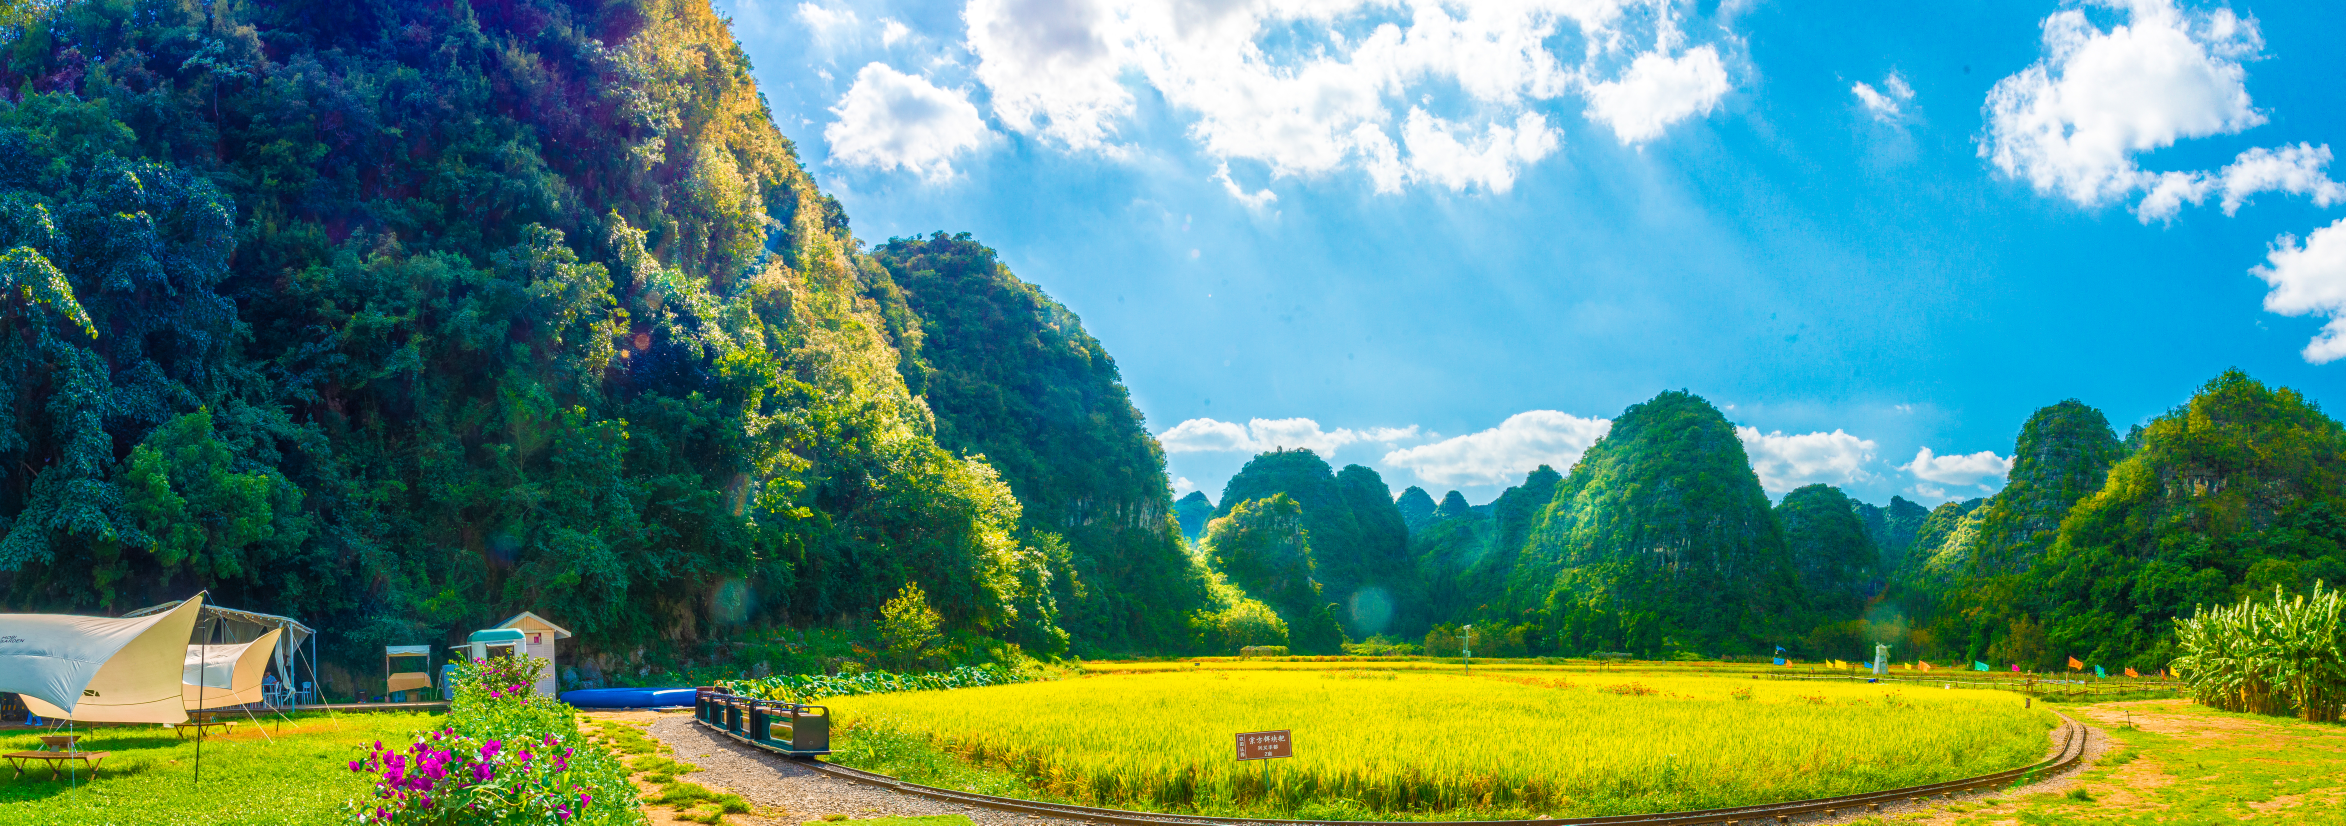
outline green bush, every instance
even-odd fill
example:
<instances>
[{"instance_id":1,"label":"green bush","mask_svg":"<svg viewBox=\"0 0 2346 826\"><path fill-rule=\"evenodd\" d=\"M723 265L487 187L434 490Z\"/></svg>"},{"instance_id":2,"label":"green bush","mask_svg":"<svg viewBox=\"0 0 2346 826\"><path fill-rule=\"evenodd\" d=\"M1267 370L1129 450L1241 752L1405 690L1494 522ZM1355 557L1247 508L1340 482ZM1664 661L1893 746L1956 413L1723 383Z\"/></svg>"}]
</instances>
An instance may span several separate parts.
<instances>
[{"instance_id":1,"label":"green bush","mask_svg":"<svg viewBox=\"0 0 2346 826\"><path fill-rule=\"evenodd\" d=\"M838 675L784 675L755 679L717 680L716 688L741 696L798 703L808 703L830 697L989 686L1029 681L1032 677L1017 670L990 664L956 668L949 671L904 674L882 671L867 671Z\"/></svg>"},{"instance_id":2,"label":"green bush","mask_svg":"<svg viewBox=\"0 0 2346 826\"><path fill-rule=\"evenodd\" d=\"M387 826L460 826L526 824L533 826L629 826L642 823L635 790L617 756L586 743L573 708L531 690L547 661L527 657L474 662L459 667L455 677L456 695L444 728L419 734L404 748L374 742L364 758L348 763L350 771L379 774L371 796L351 802L353 823Z\"/></svg>"}]
</instances>

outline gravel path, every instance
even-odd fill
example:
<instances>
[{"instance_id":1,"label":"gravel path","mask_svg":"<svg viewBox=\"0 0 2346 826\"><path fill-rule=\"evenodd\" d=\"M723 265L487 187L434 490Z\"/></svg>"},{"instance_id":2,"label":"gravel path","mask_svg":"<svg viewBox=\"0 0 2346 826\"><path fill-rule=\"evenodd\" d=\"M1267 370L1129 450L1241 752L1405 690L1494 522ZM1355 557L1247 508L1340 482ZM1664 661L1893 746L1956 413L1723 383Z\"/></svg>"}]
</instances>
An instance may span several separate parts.
<instances>
[{"instance_id":1,"label":"gravel path","mask_svg":"<svg viewBox=\"0 0 2346 826\"><path fill-rule=\"evenodd\" d=\"M1024 815L946 803L853 781L834 778L798 765L794 761L735 742L696 724L689 712L665 715L650 727L649 734L672 747L674 758L700 767L683 779L739 794L760 806L780 808L788 813L772 822L788 824L817 819L827 814L843 814L856 818L958 814L970 817L979 826L1082 826L1078 821Z\"/></svg>"},{"instance_id":2,"label":"gravel path","mask_svg":"<svg viewBox=\"0 0 2346 826\"><path fill-rule=\"evenodd\" d=\"M821 774L784 758L730 740L696 724L688 712L664 715L648 729L651 735L672 747L676 759L697 765L701 770L685 776L687 780L739 794L762 807L776 807L786 812L768 823L793 824L832 814L844 814L856 819L879 817L954 814L969 816L979 826L1082 826L1080 821L1019 814L952 804ZM1968 810L1983 799L2068 791L2081 771L2090 766L2112 745L2104 731L2088 726L2085 753L2073 768L2018 789L1958 794L1954 800ZM1920 805L1902 804L1887 806L1879 813L1849 813L1830 818L1814 815L1793 818L1791 822L1805 824L1836 824L1906 815L1899 819L1941 823L1951 816L1948 800Z\"/></svg>"}]
</instances>

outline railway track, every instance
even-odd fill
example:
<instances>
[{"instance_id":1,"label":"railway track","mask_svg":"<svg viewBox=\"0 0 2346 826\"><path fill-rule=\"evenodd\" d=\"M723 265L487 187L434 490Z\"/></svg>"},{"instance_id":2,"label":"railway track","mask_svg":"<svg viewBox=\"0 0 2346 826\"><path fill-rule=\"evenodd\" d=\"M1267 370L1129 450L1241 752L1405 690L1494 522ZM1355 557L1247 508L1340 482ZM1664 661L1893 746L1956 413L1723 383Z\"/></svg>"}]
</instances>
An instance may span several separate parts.
<instances>
[{"instance_id":1,"label":"railway track","mask_svg":"<svg viewBox=\"0 0 2346 826\"><path fill-rule=\"evenodd\" d=\"M2031 765L1953 781L1839 797L1697 811L1601 817L1516 820L1414 822L1410 826L1697 826L1701 824L1736 826L1782 823L1809 816L1877 812L1896 805L1953 798L1956 794L2026 784L2067 770L2083 757L2088 737L2084 727L2063 715L2063 724L2050 735L2060 743L2054 755ZM808 768L835 777L954 804L1088 823L1121 826L1362 826L1366 822L1235 818L1155 813L1031 801L933 787L902 781L885 775L827 763L811 757L797 756L697 718L695 722L745 744L789 756Z\"/></svg>"}]
</instances>

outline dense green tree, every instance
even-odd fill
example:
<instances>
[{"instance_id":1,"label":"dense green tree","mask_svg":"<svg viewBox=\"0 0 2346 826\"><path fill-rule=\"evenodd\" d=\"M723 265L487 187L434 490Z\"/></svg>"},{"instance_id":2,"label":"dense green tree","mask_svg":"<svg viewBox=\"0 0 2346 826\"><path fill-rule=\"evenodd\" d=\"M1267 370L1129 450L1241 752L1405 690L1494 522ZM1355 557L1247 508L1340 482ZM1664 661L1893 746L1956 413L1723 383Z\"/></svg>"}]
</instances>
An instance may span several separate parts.
<instances>
[{"instance_id":1,"label":"dense green tree","mask_svg":"<svg viewBox=\"0 0 2346 826\"><path fill-rule=\"evenodd\" d=\"M1475 511L1459 491L1451 490L1444 497L1431 516L1435 519L1447 519L1466 515Z\"/></svg>"}]
</instances>

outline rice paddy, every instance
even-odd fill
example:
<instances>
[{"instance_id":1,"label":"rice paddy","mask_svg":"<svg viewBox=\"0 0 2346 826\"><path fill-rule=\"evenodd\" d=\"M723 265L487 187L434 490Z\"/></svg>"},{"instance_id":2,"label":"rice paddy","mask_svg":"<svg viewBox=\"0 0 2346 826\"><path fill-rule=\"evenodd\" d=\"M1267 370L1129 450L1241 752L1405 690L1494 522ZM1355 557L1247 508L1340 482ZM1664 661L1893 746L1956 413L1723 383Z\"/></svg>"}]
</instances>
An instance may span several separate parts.
<instances>
[{"instance_id":1,"label":"rice paddy","mask_svg":"<svg viewBox=\"0 0 2346 826\"><path fill-rule=\"evenodd\" d=\"M1661 671L1566 672L1523 668L1467 674L1413 669L1124 669L1062 680L960 690L837 698L827 702L841 723L837 761L879 771L902 770L905 741L995 778L982 791L1144 810L1337 819L1467 819L1630 814L1775 802L1925 784L2025 765L2043 757L2056 717L2010 693L1907 683L1775 680ZM1291 729L1294 757L1241 764L1234 760L1235 733Z\"/></svg>"}]
</instances>

